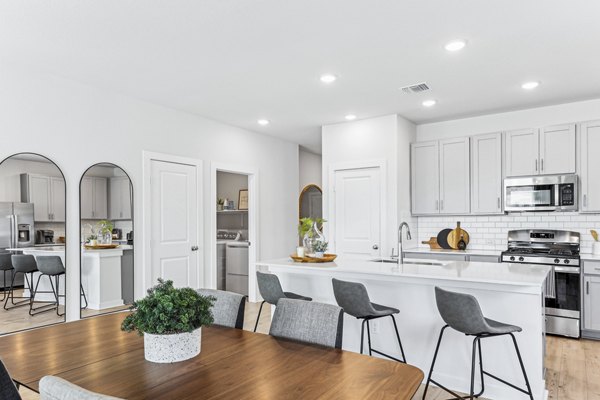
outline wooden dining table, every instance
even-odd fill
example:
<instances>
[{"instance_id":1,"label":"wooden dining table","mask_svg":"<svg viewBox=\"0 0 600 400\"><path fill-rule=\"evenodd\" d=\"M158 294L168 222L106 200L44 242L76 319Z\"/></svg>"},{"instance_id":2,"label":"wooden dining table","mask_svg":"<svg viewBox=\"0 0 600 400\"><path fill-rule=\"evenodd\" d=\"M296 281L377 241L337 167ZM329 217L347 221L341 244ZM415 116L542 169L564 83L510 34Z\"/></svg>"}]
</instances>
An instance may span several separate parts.
<instances>
[{"instance_id":1,"label":"wooden dining table","mask_svg":"<svg viewBox=\"0 0 600 400\"><path fill-rule=\"evenodd\" d=\"M116 313L0 337L0 356L15 382L39 392L39 381L43 376L52 375L60 377L89 390L126 399L385 399L411 399L423 379L422 371L413 366L347 351L300 343L242 330L215 326L202 328L201 354L192 359L172 364L160 364L146 361L144 357L143 338L136 334L121 332L120 325L127 313Z\"/></svg>"}]
</instances>

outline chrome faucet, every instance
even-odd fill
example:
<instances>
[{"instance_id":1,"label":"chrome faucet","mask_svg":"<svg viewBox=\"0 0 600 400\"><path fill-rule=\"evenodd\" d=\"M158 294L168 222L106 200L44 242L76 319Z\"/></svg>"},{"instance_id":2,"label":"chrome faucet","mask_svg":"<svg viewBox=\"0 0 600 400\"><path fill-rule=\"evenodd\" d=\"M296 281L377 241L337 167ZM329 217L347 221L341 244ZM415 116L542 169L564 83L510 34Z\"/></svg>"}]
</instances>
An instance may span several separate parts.
<instances>
[{"instance_id":1,"label":"chrome faucet","mask_svg":"<svg viewBox=\"0 0 600 400\"><path fill-rule=\"evenodd\" d=\"M398 258L398 264L403 264L404 254L403 248L402 231L405 226L407 231L406 233L407 239L410 240L412 239L409 226L406 222L402 222L399 227L398 230L398 255L394 255L393 252L393 248L392 251L392 258Z\"/></svg>"}]
</instances>

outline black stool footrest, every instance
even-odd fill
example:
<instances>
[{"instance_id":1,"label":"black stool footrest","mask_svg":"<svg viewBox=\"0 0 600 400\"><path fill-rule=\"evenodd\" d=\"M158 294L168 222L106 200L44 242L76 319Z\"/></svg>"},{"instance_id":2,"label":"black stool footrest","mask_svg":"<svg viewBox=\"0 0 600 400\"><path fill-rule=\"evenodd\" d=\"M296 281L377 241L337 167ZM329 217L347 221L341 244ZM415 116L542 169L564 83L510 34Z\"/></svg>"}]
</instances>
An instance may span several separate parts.
<instances>
[{"instance_id":1,"label":"black stool footrest","mask_svg":"<svg viewBox=\"0 0 600 400\"><path fill-rule=\"evenodd\" d=\"M405 363L407 362L397 358L387 354L375 349L371 348L370 350L373 352L388 358L398 362Z\"/></svg>"},{"instance_id":2,"label":"black stool footrest","mask_svg":"<svg viewBox=\"0 0 600 400\"><path fill-rule=\"evenodd\" d=\"M483 374L492 378L508 386L512 387L512 388L521 392L525 394L529 395L529 392L503 379L491 374L486 371L482 371Z\"/></svg>"}]
</instances>

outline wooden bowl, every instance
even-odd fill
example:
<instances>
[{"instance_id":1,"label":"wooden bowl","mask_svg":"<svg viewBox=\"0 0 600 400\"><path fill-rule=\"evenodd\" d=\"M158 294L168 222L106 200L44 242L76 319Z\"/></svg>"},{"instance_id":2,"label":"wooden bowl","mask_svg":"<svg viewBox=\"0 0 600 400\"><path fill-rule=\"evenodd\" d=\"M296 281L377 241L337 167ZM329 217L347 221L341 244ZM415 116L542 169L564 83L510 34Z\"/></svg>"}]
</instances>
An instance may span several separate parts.
<instances>
[{"instance_id":1,"label":"wooden bowl","mask_svg":"<svg viewBox=\"0 0 600 400\"><path fill-rule=\"evenodd\" d=\"M290 255L290 256L293 260L293 261L301 263L325 263L334 261L337 257L337 255L335 254L326 254L321 258L305 256L306 257L298 257L297 254Z\"/></svg>"}]
</instances>

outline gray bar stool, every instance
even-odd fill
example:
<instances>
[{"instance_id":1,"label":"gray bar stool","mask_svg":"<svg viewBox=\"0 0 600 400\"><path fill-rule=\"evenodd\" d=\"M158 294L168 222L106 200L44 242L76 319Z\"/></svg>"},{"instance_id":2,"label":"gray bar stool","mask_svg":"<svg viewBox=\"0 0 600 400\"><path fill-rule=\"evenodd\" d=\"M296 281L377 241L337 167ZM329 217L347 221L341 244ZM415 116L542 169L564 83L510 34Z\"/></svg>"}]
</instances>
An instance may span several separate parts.
<instances>
[{"instance_id":1,"label":"gray bar stool","mask_svg":"<svg viewBox=\"0 0 600 400\"><path fill-rule=\"evenodd\" d=\"M400 312L398 309L391 307L381 305L371 302L365 286L360 283L344 281L333 278L332 280L334 295L339 306L343 308L344 312L358 319L362 319L361 330L361 342L360 353L363 354L364 328L366 323L368 336L369 356L374 352L398 362L406 363L406 359L394 315ZM390 316L394 325L397 339L402 356L402 360L394 357L372 348L371 343L369 320L377 319Z\"/></svg>"},{"instance_id":2,"label":"gray bar stool","mask_svg":"<svg viewBox=\"0 0 600 400\"><path fill-rule=\"evenodd\" d=\"M277 276L269 273L264 273L257 271L257 281L260 293L264 300L261 303L259 311L254 328L254 332L256 332L263 306L265 302L276 306L279 299L284 298L308 301L312 301L312 298L300 295L290 292L284 292Z\"/></svg>"},{"instance_id":3,"label":"gray bar stool","mask_svg":"<svg viewBox=\"0 0 600 400\"><path fill-rule=\"evenodd\" d=\"M31 310L33 299L33 273L38 271L37 265L34 256L19 254L17 255L11 255L11 262L14 269L9 293L5 300L4 307L5 310L9 310L15 308L29 305ZM29 297L21 296L15 298L26 299L15 303L14 288L14 282L17 274L23 274L26 282L29 289L30 295ZM9 298L12 305L8 306ZM29 279L27 275L28 273L31 279Z\"/></svg>"},{"instance_id":4,"label":"gray bar stool","mask_svg":"<svg viewBox=\"0 0 600 400\"><path fill-rule=\"evenodd\" d=\"M7 272L10 272L11 276L10 280L12 280L12 274L14 273L14 269L12 265L11 258L11 253L2 253L0 256L0 270L3 274L3 296L1 301L5 300L7 296L7 290L11 287L7 284L7 280L6 278Z\"/></svg>"},{"instance_id":5,"label":"gray bar stool","mask_svg":"<svg viewBox=\"0 0 600 400\"><path fill-rule=\"evenodd\" d=\"M60 295L59 286L60 276L66 274L66 270L59 256L37 256L37 262L38 270L41 272L36 283L32 302L35 302L35 295L39 293L52 293L55 298L55 302L39 302L42 303L51 303L44 306L30 309L30 315L34 315L45 312L55 310L58 316L64 316L64 313L59 313L59 297L64 297L64 295ZM38 288L40 280L44 275L48 276L52 290L51 292L45 291L38 291ZM81 308L87 308L87 299L84 291L82 285L80 285L81 295L84 298L85 306Z\"/></svg>"},{"instance_id":6,"label":"gray bar stool","mask_svg":"<svg viewBox=\"0 0 600 400\"><path fill-rule=\"evenodd\" d=\"M529 396L533 400L532 392L519 349L518 345L513 333L523 331L520 327L492 320L484 317L479 304L475 297L471 295L447 291L435 286L436 303L439 312L446 325L441 329L422 399L425 399L428 387L431 382L459 399L465 399L432 379L432 375L442 338L445 330L450 327L468 336L474 336L472 348L471 371L471 379L469 399L480 397L485 390L484 381L484 374L512 388ZM491 337L501 336L510 335L512 339L527 388L526 390L489 373L483 369L481 345L481 339ZM478 394L474 393L476 353L478 349L478 353L481 382L481 390Z\"/></svg>"}]
</instances>

